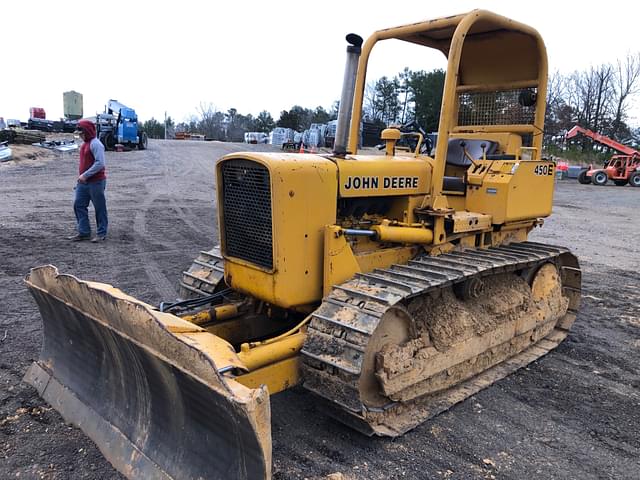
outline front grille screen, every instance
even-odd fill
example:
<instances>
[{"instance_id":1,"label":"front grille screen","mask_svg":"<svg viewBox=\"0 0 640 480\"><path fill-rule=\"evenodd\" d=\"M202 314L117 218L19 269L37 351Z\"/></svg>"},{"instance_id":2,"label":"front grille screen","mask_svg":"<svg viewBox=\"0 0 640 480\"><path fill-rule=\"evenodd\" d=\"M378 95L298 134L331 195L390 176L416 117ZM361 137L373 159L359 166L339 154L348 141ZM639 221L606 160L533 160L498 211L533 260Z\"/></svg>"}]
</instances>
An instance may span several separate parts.
<instances>
[{"instance_id":1,"label":"front grille screen","mask_svg":"<svg viewBox=\"0 0 640 480\"><path fill-rule=\"evenodd\" d=\"M472 92L458 93L458 125L465 126L523 124L533 124L535 116L535 105L523 104L521 98L524 92L520 89L515 90L480 92Z\"/></svg>"},{"instance_id":2,"label":"front grille screen","mask_svg":"<svg viewBox=\"0 0 640 480\"><path fill-rule=\"evenodd\" d=\"M260 164L249 160L235 159L223 162L221 169L222 173L222 198L223 226L225 242L225 250L227 255L239 258L269 269L273 269L272 224L270 181L269 170Z\"/></svg>"}]
</instances>

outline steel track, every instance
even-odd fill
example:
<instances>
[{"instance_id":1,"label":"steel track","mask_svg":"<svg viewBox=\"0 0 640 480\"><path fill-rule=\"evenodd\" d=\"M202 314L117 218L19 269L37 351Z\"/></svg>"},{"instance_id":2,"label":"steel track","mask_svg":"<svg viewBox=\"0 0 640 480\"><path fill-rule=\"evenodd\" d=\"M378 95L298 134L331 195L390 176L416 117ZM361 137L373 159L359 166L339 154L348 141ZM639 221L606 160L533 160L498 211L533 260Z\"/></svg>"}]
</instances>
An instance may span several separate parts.
<instances>
[{"instance_id":1,"label":"steel track","mask_svg":"<svg viewBox=\"0 0 640 480\"><path fill-rule=\"evenodd\" d=\"M320 397L331 415L368 435L398 436L543 355L558 345L566 336L575 318L580 298L581 278L577 260L567 249L530 242L512 245L444 254L436 257L425 255L418 257L404 265L394 265L387 269L377 269L370 273L357 275L352 279L340 285L336 285L313 314L302 353L304 387ZM473 277L484 277L508 272L533 271L546 262L555 263L561 275L564 296L569 297L569 309L550 334L530 347L474 377L441 392L406 402L390 402L382 408L367 408L360 399L359 384L366 346L383 316L390 308L405 304L408 300L467 280Z\"/></svg>"},{"instance_id":2,"label":"steel track","mask_svg":"<svg viewBox=\"0 0 640 480\"><path fill-rule=\"evenodd\" d=\"M220 246L218 245L207 251L201 251L190 267L187 271L183 271L182 278L179 284L180 296L183 299L193 298L210 295L214 293L224 277L224 260L221 254Z\"/></svg>"}]
</instances>

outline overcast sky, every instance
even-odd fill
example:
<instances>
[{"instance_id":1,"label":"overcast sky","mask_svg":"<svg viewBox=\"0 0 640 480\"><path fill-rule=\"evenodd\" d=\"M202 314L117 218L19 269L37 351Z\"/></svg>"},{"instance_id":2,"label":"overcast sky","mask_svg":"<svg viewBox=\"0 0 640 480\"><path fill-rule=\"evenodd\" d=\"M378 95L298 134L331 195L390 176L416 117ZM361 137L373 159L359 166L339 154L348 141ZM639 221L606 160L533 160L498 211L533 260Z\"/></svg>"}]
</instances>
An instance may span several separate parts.
<instances>
[{"instance_id":1,"label":"overcast sky","mask_svg":"<svg viewBox=\"0 0 640 480\"><path fill-rule=\"evenodd\" d=\"M567 73L618 60L640 50L638 27L639 9L628 1L585 2L447 1L333 1L310 2L298 1L120 1L98 2L86 1L16 0L2 3L0 10L0 117L27 120L30 106L44 107L48 118L58 119L63 113L63 91L74 90L83 93L85 117L102 110L111 97L135 109L142 120L163 118L165 111L178 122L196 113L200 103L211 104L223 112L233 108L246 115L268 110L277 121L281 112L297 104L307 108L322 106L327 109L339 98L345 59L345 35L351 31L365 38L376 30L483 8L533 26L541 33L548 50L550 69ZM443 55L401 42L384 42L373 49L368 79L395 75L406 66L416 71L447 67ZM640 125L640 108L635 106L630 124Z\"/></svg>"}]
</instances>

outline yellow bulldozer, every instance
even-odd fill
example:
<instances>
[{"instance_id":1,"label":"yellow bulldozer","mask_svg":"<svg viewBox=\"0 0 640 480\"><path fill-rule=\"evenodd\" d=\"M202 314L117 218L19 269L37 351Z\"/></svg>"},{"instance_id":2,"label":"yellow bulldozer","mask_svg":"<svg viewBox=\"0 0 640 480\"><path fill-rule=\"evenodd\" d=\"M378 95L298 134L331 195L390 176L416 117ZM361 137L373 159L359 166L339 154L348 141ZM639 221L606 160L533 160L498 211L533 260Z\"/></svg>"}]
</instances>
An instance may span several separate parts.
<instances>
[{"instance_id":1,"label":"yellow bulldozer","mask_svg":"<svg viewBox=\"0 0 640 480\"><path fill-rule=\"evenodd\" d=\"M24 377L65 419L81 427L116 468L129 478L198 479L254 479L271 477L270 396L300 384L335 418L367 435L398 436L550 351L564 339L574 321L580 301L581 275L577 259L565 248L526 241L530 232L552 213L555 165L541 156L547 82L547 58L543 40L535 29L485 10L377 31L364 43L358 35L348 34L347 58L334 150L326 154L237 152L220 158L216 165L220 245L199 255L181 276L182 299L154 307L111 286L61 274L51 265L32 269L26 281L40 309L44 325L44 344L40 357ZM422 152L423 134L389 127L381 133L385 152L365 154L357 150L368 59L376 43L392 39L438 49L448 58L437 143L433 156ZM401 139L412 139L415 148L403 147Z\"/></svg>"}]
</instances>

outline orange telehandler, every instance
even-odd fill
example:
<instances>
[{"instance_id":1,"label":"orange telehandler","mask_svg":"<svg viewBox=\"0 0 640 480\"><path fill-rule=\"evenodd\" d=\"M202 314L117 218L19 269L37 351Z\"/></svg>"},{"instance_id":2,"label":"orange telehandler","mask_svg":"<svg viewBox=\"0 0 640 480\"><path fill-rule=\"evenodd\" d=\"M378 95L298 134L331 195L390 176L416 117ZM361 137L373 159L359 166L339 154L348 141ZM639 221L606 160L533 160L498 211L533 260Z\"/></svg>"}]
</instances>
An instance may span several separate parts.
<instances>
[{"instance_id":1,"label":"orange telehandler","mask_svg":"<svg viewBox=\"0 0 640 480\"><path fill-rule=\"evenodd\" d=\"M565 136L565 140L569 140L575 137L580 133L598 143L620 152L620 155L614 155L606 162L602 168L594 168L592 164L587 168L581 171L578 177L579 184L592 184L601 186L606 184L608 180L612 180L617 186L625 186L628 182L631 186L640 187L640 151L627 146L616 141L608 137L576 125L569 130Z\"/></svg>"}]
</instances>

